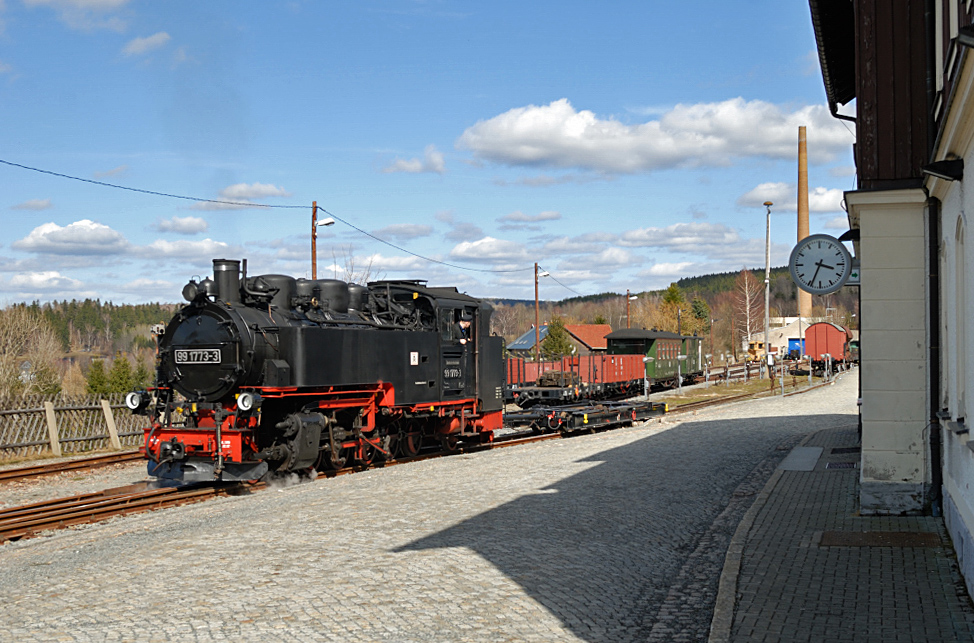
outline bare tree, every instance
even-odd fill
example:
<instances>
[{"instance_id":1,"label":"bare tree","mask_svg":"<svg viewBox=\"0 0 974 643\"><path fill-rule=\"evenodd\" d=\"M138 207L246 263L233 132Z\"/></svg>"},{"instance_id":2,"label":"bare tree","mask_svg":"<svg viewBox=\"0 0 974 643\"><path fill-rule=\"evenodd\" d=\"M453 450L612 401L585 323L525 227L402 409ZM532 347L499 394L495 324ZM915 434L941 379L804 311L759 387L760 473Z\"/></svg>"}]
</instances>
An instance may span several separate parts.
<instances>
[{"instance_id":1,"label":"bare tree","mask_svg":"<svg viewBox=\"0 0 974 643\"><path fill-rule=\"evenodd\" d=\"M58 359L61 349L61 345L53 330L40 314L24 306L14 306L0 311L0 396L9 396L15 394L47 393L56 391L59 387Z\"/></svg>"},{"instance_id":2,"label":"bare tree","mask_svg":"<svg viewBox=\"0 0 974 643\"><path fill-rule=\"evenodd\" d=\"M369 256L367 264L363 268L360 264L357 267L352 245L340 247L342 264L340 264L333 247L333 266L337 276L338 271L342 271L342 279L349 283L366 284L372 281L382 280L386 276L384 272L375 270L373 264L374 260L374 256Z\"/></svg>"},{"instance_id":3,"label":"bare tree","mask_svg":"<svg viewBox=\"0 0 974 643\"><path fill-rule=\"evenodd\" d=\"M734 313L736 321L736 331L745 338L750 338L760 327L764 312L763 305L762 288L751 271L744 268L739 274L735 281L734 294ZM731 340L736 343L736 337Z\"/></svg>"}]
</instances>

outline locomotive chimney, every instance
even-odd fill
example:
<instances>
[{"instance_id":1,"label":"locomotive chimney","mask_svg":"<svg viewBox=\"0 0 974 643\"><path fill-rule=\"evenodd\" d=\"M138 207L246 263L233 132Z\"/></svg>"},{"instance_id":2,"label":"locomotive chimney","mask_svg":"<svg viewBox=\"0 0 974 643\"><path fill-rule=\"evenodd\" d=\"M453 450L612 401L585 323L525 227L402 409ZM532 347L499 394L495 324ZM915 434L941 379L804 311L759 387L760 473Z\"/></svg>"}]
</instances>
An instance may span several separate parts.
<instances>
[{"instance_id":1,"label":"locomotive chimney","mask_svg":"<svg viewBox=\"0 0 974 643\"><path fill-rule=\"evenodd\" d=\"M220 259L213 259L213 268L214 280L217 285L217 297L222 300L228 303L235 304L240 302L240 261L236 260Z\"/></svg>"}]
</instances>

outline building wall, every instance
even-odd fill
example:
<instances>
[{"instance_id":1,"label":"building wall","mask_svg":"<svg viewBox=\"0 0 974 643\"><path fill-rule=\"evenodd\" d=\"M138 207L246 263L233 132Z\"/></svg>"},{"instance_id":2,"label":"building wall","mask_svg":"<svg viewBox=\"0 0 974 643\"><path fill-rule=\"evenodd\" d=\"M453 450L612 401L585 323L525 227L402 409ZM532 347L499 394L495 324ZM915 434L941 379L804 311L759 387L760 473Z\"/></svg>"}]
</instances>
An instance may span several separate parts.
<instances>
[{"instance_id":1,"label":"building wall","mask_svg":"<svg viewBox=\"0 0 974 643\"><path fill-rule=\"evenodd\" d=\"M926 437L927 416L926 249L926 193L917 189L845 193L851 219L857 220L860 231L861 307L860 331L862 407L862 447L860 509L863 514L898 514L922 512L928 501L931 478Z\"/></svg>"}]
</instances>

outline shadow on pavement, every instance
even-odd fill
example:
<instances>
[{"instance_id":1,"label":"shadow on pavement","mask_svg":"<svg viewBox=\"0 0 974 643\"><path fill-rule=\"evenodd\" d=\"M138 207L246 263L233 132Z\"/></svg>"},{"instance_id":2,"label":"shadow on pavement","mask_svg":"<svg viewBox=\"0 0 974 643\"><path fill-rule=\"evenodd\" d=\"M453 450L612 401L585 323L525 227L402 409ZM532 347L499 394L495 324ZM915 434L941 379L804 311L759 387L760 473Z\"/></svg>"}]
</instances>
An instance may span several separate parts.
<instances>
[{"instance_id":1,"label":"shadow on pavement","mask_svg":"<svg viewBox=\"0 0 974 643\"><path fill-rule=\"evenodd\" d=\"M640 641L669 638L676 631L692 635L691 640L706 639L726 548L741 517L780 460L806 434L827 427L855 423L855 415L818 415L799 418L781 417L687 423L584 460L599 463L585 471L396 550L407 551L467 546L489 561L579 637L589 641ZM661 610L667 602L678 601L680 610Z\"/></svg>"}]
</instances>

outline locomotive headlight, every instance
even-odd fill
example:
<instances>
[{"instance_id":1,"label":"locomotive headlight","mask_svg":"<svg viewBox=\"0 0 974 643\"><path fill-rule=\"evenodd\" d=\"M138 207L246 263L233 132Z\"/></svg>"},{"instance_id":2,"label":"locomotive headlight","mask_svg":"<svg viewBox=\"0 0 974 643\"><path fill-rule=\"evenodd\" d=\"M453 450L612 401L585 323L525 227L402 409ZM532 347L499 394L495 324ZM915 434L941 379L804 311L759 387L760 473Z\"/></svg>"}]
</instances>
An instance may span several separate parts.
<instances>
[{"instance_id":1,"label":"locomotive headlight","mask_svg":"<svg viewBox=\"0 0 974 643\"><path fill-rule=\"evenodd\" d=\"M237 407L240 411L247 412L259 408L261 401L261 397L257 394L248 392L244 392L239 395L237 399Z\"/></svg>"},{"instance_id":2,"label":"locomotive headlight","mask_svg":"<svg viewBox=\"0 0 974 643\"><path fill-rule=\"evenodd\" d=\"M125 405L134 413L139 413L145 409L149 404L151 399L147 391L134 391L128 393L125 397Z\"/></svg>"}]
</instances>

